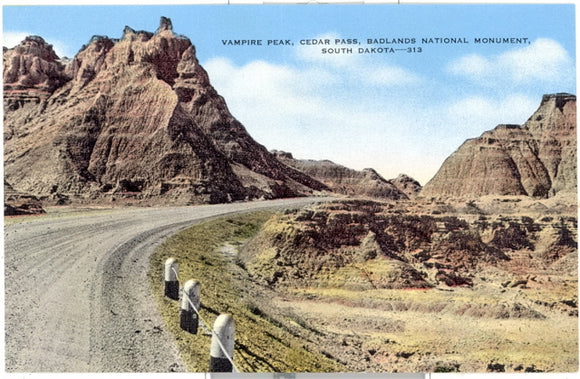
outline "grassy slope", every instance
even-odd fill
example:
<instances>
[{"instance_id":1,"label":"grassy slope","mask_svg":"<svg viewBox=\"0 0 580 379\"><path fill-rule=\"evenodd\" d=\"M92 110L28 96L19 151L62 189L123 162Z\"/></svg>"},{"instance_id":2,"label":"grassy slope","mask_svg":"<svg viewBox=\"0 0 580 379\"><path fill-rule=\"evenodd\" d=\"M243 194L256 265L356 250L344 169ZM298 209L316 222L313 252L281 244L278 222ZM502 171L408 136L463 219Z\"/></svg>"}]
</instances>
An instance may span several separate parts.
<instances>
[{"instance_id":1,"label":"grassy slope","mask_svg":"<svg viewBox=\"0 0 580 379\"><path fill-rule=\"evenodd\" d=\"M260 227L272 214L268 212L259 212L205 222L192 227L168 239L154 254L151 259L150 281L154 295L166 326L175 337L176 342L189 371L194 372L207 372L209 368L209 354L210 336L204 334L201 328L197 335L192 335L182 331L179 326L179 303L163 297L163 263L169 257L175 257L179 263L179 277L181 285L188 279L200 280L201 285L201 317L211 324L220 313L231 313L235 321L235 344L234 361L240 372L335 372L344 369L333 361L316 352L311 352L303 342L292 335L288 329L263 314L260 310L243 291L238 283L242 280L240 269L236 266L218 249L226 243L239 245L256 233Z\"/></svg>"}]
</instances>

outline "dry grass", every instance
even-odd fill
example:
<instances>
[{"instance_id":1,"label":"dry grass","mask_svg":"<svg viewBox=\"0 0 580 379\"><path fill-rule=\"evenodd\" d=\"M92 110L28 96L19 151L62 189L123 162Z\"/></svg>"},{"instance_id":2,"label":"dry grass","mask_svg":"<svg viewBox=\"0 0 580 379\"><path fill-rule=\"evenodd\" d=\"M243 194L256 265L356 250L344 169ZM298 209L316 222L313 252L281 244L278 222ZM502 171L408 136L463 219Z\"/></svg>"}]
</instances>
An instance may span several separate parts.
<instances>
[{"instance_id":1,"label":"dry grass","mask_svg":"<svg viewBox=\"0 0 580 379\"><path fill-rule=\"evenodd\" d=\"M235 247L249 238L272 215L266 211L211 221L195 226L168 239L151 258L150 284L167 327L174 336L179 349L189 371L196 372L207 372L209 368L209 353L210 337L200 332L196 335L185 333L179 327L179 311L177 302L163 298L162 277L162 264L169 257L176 257L179 263L179 275L182 282L191 278L201 281L201 316L211 324L220 313L229 313L233 315L236 329L235 336L236 343L233 361L241 372L329 372L340 371L343 367L319 353L310 349L305 342L294 336L284 320L267 315L255 297L244 288L240 287L243 282L243 270L235 265L232 259L218 251L225 243Z\"/></svg>"},{"instance_id":2,"label":"dry grass","mask_svg":"<svg viewBox=\"0 0 580 379\"><path fill-rule=\"evenodd\" d=\"M473 288L457 288L452 291L430 290L383 290L351 291L342 289L320 288L294 290L293 295L303 300L292 303L293 311L302 316L316 328L335 335L338 340L354 336L358 338L373 370L392 372L428 372L443 371L484 372L496 369L511 372L538 371L553 372L574 372L578 370L578 319L560 310L538 305L533 301L540 297L548 302L562 301L562 290L559 286L552 290L530 290L529 297L527 292L518 289L502 290L493 286L480 285ZM564 298L573 298L578 288L569 284ZM513 307L517 303L524 309L541 316L533 317L527 312L513 312ZM512 306L511 315L504 311Z\"/></svg>"}]
</instances>

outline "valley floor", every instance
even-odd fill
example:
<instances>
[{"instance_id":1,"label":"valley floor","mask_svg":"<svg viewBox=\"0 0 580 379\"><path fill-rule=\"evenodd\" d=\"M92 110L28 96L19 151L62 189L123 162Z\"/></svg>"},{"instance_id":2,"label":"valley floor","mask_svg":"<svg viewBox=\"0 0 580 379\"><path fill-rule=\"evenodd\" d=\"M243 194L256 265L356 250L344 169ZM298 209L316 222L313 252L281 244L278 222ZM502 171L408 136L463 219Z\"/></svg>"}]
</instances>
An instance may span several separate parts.
<instances>
[{"instance_id":1,"label":"valley floor","mask_svg":"<svg viewBox=\"0 0 580 379\"><path fill-rule=\"evenodd\" d=\"M274 303L279 310L303 321L308 327L305 332L316 345L327 354L342 362L352 371L412 372L575 372L578 368L578 321L576 309L572 304L566 306L564 298L573 299L578 287L571 281L566 283L567 297L545 289L518 289L500 290L500 284L482 284L469 288L417 290L385 290L347 291L316 289L295 290L291 298L276 298Z\"/></svg>"},{"instance_id":2,"label":"valley floor","mask_svg":"<svg viewBox=\"0 0 580 379\"><path fill-rule=\"evenodd\" d=\"M273 290L255 283L232 264L232 269L237 272L235 283L244 298L259 309L260 313L301 339L308 348L336 361L352 372L578 372L578 344L577 277L549 275L535 277L525 285L506 286L502 276L492 272L482 272L471 287L448 287L444 285L430 289L390 289L352 290L320 287Z\"/></svg>"}]
</instances>

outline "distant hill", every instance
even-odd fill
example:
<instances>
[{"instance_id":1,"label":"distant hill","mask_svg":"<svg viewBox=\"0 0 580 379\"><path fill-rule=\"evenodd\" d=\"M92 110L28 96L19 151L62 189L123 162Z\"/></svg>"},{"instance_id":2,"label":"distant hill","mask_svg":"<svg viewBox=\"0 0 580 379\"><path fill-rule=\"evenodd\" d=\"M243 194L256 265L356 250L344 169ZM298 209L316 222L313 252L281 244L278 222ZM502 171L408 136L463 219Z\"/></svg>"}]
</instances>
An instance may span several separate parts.
<instances>
[{"instance_id":1,"label":"distant hill","mask_svg":"<svg viewBox=\"0 0 580 379\"><path fill-rule=\"evenodd\" d=\"M564 93L544 95L538 110L522 125L500 125L476 138L468 140L455 152L447 158L433 179L426 184L421 192L421 196L430 197L476 197L486 195L525 195L534 197L545 198L561 193L577 194L577 169L576 96Z\"/></svg>"},{"instance_id":2,"label":"distant hill","mask_svg":"<svg viewBox=\"0 0 580 379\"><path fill-rule=\"evenodd\" d=\"M413 179L405 175L401 174L398 178L390 180L385 179L373 169L369 168L360 171L348 168L328 160L306 160L294 159L291 153L279 151L272 151L282 162L303 172L328 186L334 192L345 195L354 196L362 196L375 198L396 200L412 198L420 191L421 187L419 183Z\"/></svg>"}]
</instances>

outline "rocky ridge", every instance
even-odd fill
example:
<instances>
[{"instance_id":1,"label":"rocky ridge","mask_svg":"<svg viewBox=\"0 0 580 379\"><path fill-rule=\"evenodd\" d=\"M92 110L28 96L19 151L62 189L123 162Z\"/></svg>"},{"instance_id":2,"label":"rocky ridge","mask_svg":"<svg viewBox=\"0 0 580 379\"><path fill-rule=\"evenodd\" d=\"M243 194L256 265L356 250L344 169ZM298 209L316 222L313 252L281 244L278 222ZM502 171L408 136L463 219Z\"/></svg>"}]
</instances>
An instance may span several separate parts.
<instances>
[{"instance_id":1,"label":"rocky ridge","mask_svg":"<svg viewBox=\"0 0 580 379\"><path fill-rule=\"evenodd\" d=\"M55 89L63 85L68 79L65 70L65 66L54 52L51 45L47 44L41 36L28 36L16 48L9 50L4 47L3 58L4 71L3 75L5 103L9 105L8 110L16 109L28 103L38 103L46 99L53 93Z\"/></svg>"},{"instance_id":2,"label":"rocky ridge","mask_svg":"<svg viewBox=\"0 0 580 379\"><path fill-rule=\"evenodd\" d=\"M300 196L327 189L325 185L280 162L261 145L252 139L243 126L229 112L224 100L211 85L206 71L199 65L194 46L188 38L174 33L170 19L162 18L158 30L154 33L125 28L119 40L103 36L94 36L67 65L63 64L50 46L41 37L28 37L19 46L4 51L4 109L5 177L18 190L34 194L45 200L67 197L74 201L96 201L126 199L141 201L156 199L171 203L225 202L244 199Z\"/></svg>"},{"instance_id":3,"label":"rocky ridge","mask_svg":"<svg viewBox=\"0 0 580 379\"><path fill-rule=\"evenodd\" d=\"M279 287L325 287L364 290L380 288L419 288L471 286L475 278L486 269L499 273L508 273L518 279L505 285L512 285L535 274L556 273L566 267L574 273L577 265L571 264L577 257L577 218L569 216L557 218L542 216L540 212L534 218L527 216L460 215L455 212L433 215L408 213L397 204L357 200L343 200L313 206L303 210L289 211L270 220L262 229L240 252L239 259L248 272L268 286Z\"/></svg>"},{"instance_id":4,"label":"rocky ridge","mask_svg":"<svg viewBox=\"0 0 580 379\"><path fill-rule=\"evenodd\" d=\"M397 200L412 198L421 190L421 197L460 197L475 198L487 195L521 195L544 198L563 193L576 194L576 96L568 94L545 95L539 108L524 125L501 125L477 138L467 141L447 159L435 177L422 190L419 183L404 175L387 181L372 169L357 171L326 161L296 160L289 153L269 152L252 138L228 110L225 101L212 87L207 74L196 59L195 48L189 39L174 32L170 19L162 18L156 33L125 28L120 39L94 35L70 62L61 60L41 37L30 36L14 49L4 49L4 126L5 176L18 191L33 194L48 202L122 200L127 201L177 203L225 202L245 199L299 196L330 190L340 194Z\"/></svg>"},{"instance_id":5,"label":"rocky ridge","mask_svg":"<svg viewBox=\"0 0 580 379\"><path fill-rule=\"evenodd\" d=\"M408 196L409 198L413 198L421 192L422 188L421 184L416 180L404 174L400 174L395 178L390 180L391 183L402 192Z\"/></svg>"},{"instance_id":6,"label":"rocky ridge","mask_svg":"<svg viewBox=\"0 0 580 379\"><path fill-rule=\"evenodd\" d=\"M398 178L391 180L385 179L372 168L368 168L360 171L348 168L328 160L307 160L295 159L290 152L276 151L271 152L276 155L282 162L303 172L328 186L333 192L344 195L351 196L366 197L395 200L408 199L413 197L420 191L421 187L419 183L413 179L405 175L401 174Z\"/></svg>"},{"instance_id":7,"label":"rocky ridge","mask_svg":"<svg viewBox=\"0 0 580 379\"><path fill-rule=\"evenodd\" d=\"M561 193L575 194L577 190L576 143L576 96L559 92L558 94L544 95L538 110L522 125L500 125L477 138L468 140L455 152L447 158L433 179L427 183L421 192L422 197L461 197L474 198L487 195L520 195L545 198Z\"/></svg>"}]
</instances>

